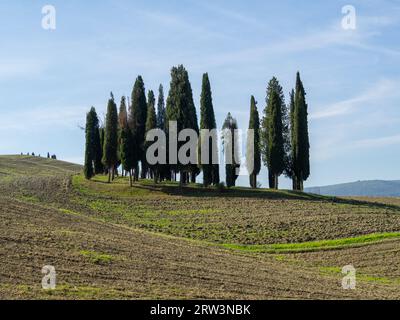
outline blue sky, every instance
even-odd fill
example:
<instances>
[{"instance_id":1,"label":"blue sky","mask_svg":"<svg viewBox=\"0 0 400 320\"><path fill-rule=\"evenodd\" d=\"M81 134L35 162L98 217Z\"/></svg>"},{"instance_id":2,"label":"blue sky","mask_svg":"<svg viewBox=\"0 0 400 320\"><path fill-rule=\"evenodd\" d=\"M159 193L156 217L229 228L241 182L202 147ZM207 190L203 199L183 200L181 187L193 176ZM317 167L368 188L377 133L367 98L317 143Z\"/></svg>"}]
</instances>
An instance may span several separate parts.
<instances>
[{"instance_id":1,"label":"blue sky","mask_svg":"<svg viewBox=\"0 0 400 320\"><path fill-rule=\"evenodd\" d=\"M84 125L86 111L93 105L103 115L110 90L118 99L122 95L130 95L135 78L139 73L143 76L147 89L157 90L159 83L163 84L167 94L171 67L182 63L188 69L197 109L198 108L202 73L209 72L217 120L220 127L228 111L238 119L240 128L247 128L250 96L255 95L260 112L264 109L266 85L273 75L279 79L287 96L294 84L296 70L301 71L309 106L312 174L305 186L328 184L367 179L400 179L399 161L400 153L400 1L301 1L207 1L23 1L4 1L0 2L0 34L1 38L0 63L0 154L35 152L44 155L49 151L68 161L83 162L84 133L77 126ZM56 7L57 30L45 30L41 27L42 7L48 3ZM357 23L355 31L341 28L342 7L349 4L356 8ZM263 186L267 185L266 173L262 172L260 179ZM282 178L282 188L291 185Z\"/></svg>"}]
</instances>

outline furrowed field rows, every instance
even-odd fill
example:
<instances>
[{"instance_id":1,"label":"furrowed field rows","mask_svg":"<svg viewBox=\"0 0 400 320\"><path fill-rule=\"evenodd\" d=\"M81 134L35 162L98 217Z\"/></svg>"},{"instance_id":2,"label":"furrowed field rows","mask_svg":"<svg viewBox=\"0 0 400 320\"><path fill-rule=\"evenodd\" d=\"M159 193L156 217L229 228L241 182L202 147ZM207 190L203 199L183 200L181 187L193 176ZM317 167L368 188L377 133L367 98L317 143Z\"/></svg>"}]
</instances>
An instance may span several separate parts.
<instances>
[{"instance_id":1,"label":"furrowed field rows","mask_svg":"<svg viewBox=\"0 0 400 320\"><path fill-rule=\"evenodd\" d=\"M102 176L88 182L79 175L72 176L80 168L52 160L19 158L0 157L0 168L13 168L7 177L0 180L0 298L205 298L258 299L281 298L399 298L400 275L396 267L400 261L397 234L400 229L400 208L396 202L341 199L287 192L249 191L238 187L223 193L198 187L178 189L173 183L154 186L150 181L138 184L130 189L125 178L118 178L112 185L105 184ZM318 251L313 252L274 254L243 249L235 246L256 245L293 248L311 246ZM341 267L353 263L359 273L357 290L343 290L341 286ZM48 292L41 290L41 268L45 265L55 265L57 272L57 290ZM347 243L341 250L323 251L325 245ZM352 244L360 242L365 246L358 248Z\"/></svg>"},{"instance_id":2,"label":"furrowed field rows","mask_svg":"<svg viewBox=\"0 0 400 320\"><path fill-rule=\"evenodd\" d=\"M22 297L28 297L40 291L41 267L46 264L51 264L57 267L60 287L72 297L76 297L85 292L74 292L73 288L87 288L86 293L100 296L109 292L118 295L118 289L134 297L176 297L183 296L199 298L204 297L254 298L293 297L336 297L344 294L334 279L322 277L307 269L294 269L290 271L283 265L270 257L255 257L234 254L212 247L181 240L164 237L98 222L86 218L62 214L56 210L43 209L39 206L20 202L16 204L9 198L1 198L1 220L6 222L7 229L2 228L1 241L2 247L1 254L3 263L1 272L2 294L11 294L15 285ZM110 255L110 261L92 261L80 253L84 250ZM14 215L21 211L25 212L22 221L15 222ZM114 288L110 292L105 288ZM43 214L47 218L43 222ZM327 286L332 291L326 291ZM306 283L311 284L308 289Z\"/></svg>"}]
</instances>

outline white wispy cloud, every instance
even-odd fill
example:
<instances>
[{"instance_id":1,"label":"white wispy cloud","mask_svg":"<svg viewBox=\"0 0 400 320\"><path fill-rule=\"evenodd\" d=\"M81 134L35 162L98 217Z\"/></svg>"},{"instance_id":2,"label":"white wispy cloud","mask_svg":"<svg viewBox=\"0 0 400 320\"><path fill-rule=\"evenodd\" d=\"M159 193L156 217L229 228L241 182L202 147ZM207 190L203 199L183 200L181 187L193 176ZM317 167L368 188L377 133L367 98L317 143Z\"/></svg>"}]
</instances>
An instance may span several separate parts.
<instances>
[{"instance_id":1,"label":"white wispy cloud","mask_svg":"<svg viewBox=\"0 0 400 320\"><path fill-rule=\"evenodd\" d=\"M319 107L316 111L310 114L310 119L317 119L328 118L348 114L357 111L361 107L366 104L372 104L382 102L381 99L385 97L386 98L391 95L398 95L398 89L400 86L400 82L395 80L385 79L379 81L375 84L363 92L354 97L323 107Z\"/></svg>"},{"instance_id":2,"label":"white wispy cloud","mask_svg":"<svg viewBox=\"0 0 400 320\"><path fill-rule=\"evenodd\" d=\"M39 75L45 70L46 65L42 61L26 59L0 58L0 81L8 80L14 78L20 78L32 76Z\"/></svg>"},{"instance_id":3,"label":"white wispy cloud","mask_svg":"<svg viewBox=\"0 0 400 320\"><path fill-rule=\"evenodd\" d=\"M363 139L355 141L351 144L355 147L364 148L373 148L387 146L400 144L400 135L391 135L393 136L377 137L378 138Z\"/></svg>"},{"instance_id":4,"label":"white wispy cloud","mask_svg":"<svg viewBox=\"0 0 400 320\"><path fill-rule=\"evenodd\" d=\"M385 16L358 16L358 25L356 30L345 30L341 27L340 20L333 21L330 25L310 31L308 33L290 36L278 41L271 41L266 45L258 46L241 50L231 51L217 54L203 62L203 66L217 66L229 64L261 60L265 60L266 57L322 49L333 47L345 47L397 57L400 56L400 49L383 47L372 43L371 39L379 37L381 28L396 25L399 20L397 17ZM237 16L238 20L241 17Z\"/></svg>"},{"instance_id":5,"label":"white wispy cloud","mask_svg":"<svg viewBox=\"0 0 400 320\"><path fill-rule=\"evenodd\" d=\"M84 125L86 112L90 111L88 106L55 106L53 107L49 107L19 110L3 113L0 119L0 131L6 131L15 130L19 132L35 131L40 129L47 130L51 127L57 126L63 128L75 128L79 125Z\"/></svg>"}]
</instances>

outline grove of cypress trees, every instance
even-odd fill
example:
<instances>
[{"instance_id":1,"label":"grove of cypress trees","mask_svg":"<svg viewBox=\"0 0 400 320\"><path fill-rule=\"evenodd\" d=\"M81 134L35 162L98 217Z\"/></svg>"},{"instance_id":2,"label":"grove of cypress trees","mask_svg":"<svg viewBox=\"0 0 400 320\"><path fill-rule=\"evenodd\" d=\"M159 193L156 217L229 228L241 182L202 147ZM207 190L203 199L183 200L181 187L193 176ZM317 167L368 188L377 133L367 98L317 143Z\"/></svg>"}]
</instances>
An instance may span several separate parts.
<instances>
[{"instance_id":1,"label":"grove of cypress trees","mask_svg":"<svg viewBox=\"0 0 400 320\"><path fill-rule=\"evenodd\" d=\"M266 102L267 104L264 110L264 116L262 122L262 152L264 163L268 167L269 187L273 189L278 189L278 177L284 172L286 163L285 144L286 139L284 138L289 134L284 132L285 126L283 121L285 117L286 106L283 100L284 98L281 87L277 79L273 76L268 85Z\"/></svg>"},{"instance_id":2,"label":"grove of cypress trees","mask_svg":"<svg viewBox=\"0 0 400 320\"><path fill-rule=\"evenodd\" d=\"M297 190L303 191L303 181L307 180L310 174L309 152L310 144L309 146L308 123L308 106L305 99L306 94L300 77L300 73L297 71L296 80L296 85L294 97L294 103L292 116L291 116L293 124L292 144L293 172L295 181L294 184Z\"/></svg>"},{"instance_id":3,"label":"grove of cypress trees","mask_svg":"<svg viewBox=\"0 0 400 320\"><path fill-rule=\"evenodd\" d=\"M225 159L228 159L230 163L226 160L225 165L226 183L227 187L231 187L235 186L238 175L237 170L240 166L237 160L238 158L238 151L236 145L237 142L235 136L235 132L238 128L237 122L229 112L223 124L223 134L222 138L223 150L225 154Z\"/></svg>"},{"instance_id":4,"label":"grove of cypress trees","mask_svg":"<svg viewBox=\"0 0 400 320\"><path fill-rule=\"evenodd\" d=\"M107 111L106 118L104 139L103 154L103 163L108 169L108 181L110 184L112 178L114 178L114 174L115 166L118 161L118 116L117 107L114 100L113 94L111 92L111 97L108 101Z\"/></svg>"},{"instance_id":5,"label":"grove of cypress trees","mask_svg":"<svg viewBox=\"0 0 400 320\"><path fill-rule=\"evenodd\" d=\"M200 102L200 130L203 129L211 130L216 129L216 123L212 99L212 95L210 83L209 78L207 73L204 73L202 81L202 88ZM208 160L206 164L200 163L203 173L203 182L204 186L215 185L219 183L219 164L213 164L212 159L215 152L218 160L218 150L213 150L213 145L210 140L213 139L217 149L217 134L210 136L209 141L203 142L208 144ZM199 149L199 156L200 162L202 157L201 152L201 140L202 138L200 134Z\"/></svg>"},{"instance_id":6,"label":"grove of cypress trees","mask_svg":"<svg viewBox=\"0 0 400 320\"><path fill-rule=\"evenodd\" d=\"M141 76L139 75L136 80L133 89L131 97L131 109L132 131L134 136L135 142L135 146L137 149L137 153L142 167L141 178L145 179L147 171L146 166L146 162L144 149L145 135L145 130L147 114L147 106L145 89L143 80ZM138 175L137 170L135 170L135 178L137 181Z\"/></svg>"},{"instance_id":7,"label":"grove of cypress trees","mask_svg":"<svg viewBox=\"0 0 400 320\"><path fill-rule=\"evenodd\" d=\"M85 139L86 137L85 151L84 170L84 174L86 179L91 179L95 174L94 166L94 162L96 157L96 147L95 140L96 132L98 132L98 120L96 112L93 106L87 114L86 118Z\"/></svg>"},{"instance_id":8,"label":"grove of cypress trees","mask_svg":"<svg viewBox=\"0 0 400 320\"><path fill-rule=\"evenodd\" d=\"M251 96L250 108L250 112L249 129L254 131L254 140L250 142L249 135L248 138L246 152L247 168L249 172L250 186L253 188L257 188L257 175L259 174L261 167L260 139L260 124L259 115L256 102L254 96Z\"/></svg>"},{"instance_id":9,"label":"grove of cypress trees","mask_svg":"<svg viewBox=\"0 0 400 320\"><path fill-rule=\"evenodd\" d=\"M157 126L157 118L155 110L155 99L154 94L152 90L151 89L148 93L148 106L146 124L145 131L146 133L151 130L156 128ZM151 166L146 162L146 167L150 169L150 178L154 178L155 183L157 180L157 172L155 172L155 166ZM147 150L148 146L152 143L149 143L145 142L145 153L147 153Z\"/></svg>"}]
</instances>

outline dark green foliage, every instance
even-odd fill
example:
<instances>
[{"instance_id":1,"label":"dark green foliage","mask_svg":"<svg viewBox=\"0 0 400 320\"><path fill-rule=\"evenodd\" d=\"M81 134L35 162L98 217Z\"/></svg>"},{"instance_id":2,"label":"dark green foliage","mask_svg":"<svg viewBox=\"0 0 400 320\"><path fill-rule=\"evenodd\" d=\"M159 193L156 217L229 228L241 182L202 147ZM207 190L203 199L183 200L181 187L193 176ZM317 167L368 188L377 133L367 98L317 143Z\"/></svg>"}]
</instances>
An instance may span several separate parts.
<instances>
[{"instance_id":1,"label":"dark green foliage","mask_svg":"<svg viewBox=\"0 0 400 320\"><path fill-rule=\"evenodd\" d=\"M95 174L100 174L104 172L104 167L102 161L102 156L103 150L101 142L100 133L100 129L98 125L94 133L94 168Z\"/></svg>"},{"instance_id":2,"label":"dark green foliage","mask_svg":"<svg viewBox=\"0 0 400 320\"><path fill-rule=\"evenodd\" d=\"M249 129L254 130L254 141L250 141L248 137L246 153L247 167L249 172L250 184L251 188L257 188L257 175L259 174L261 167L260 139L260 124L259 115L256 102L254 96L251 96L250 108L250 112Z\"/></svg>"},{"instance_id":3,"label":"dark green foliage","mask_svg":"<svg viewBox=\"0 0 400 320\"><path fill-rule=\"evenodd\" d=\"M157 128L162 130L165 134L166 132L166 111L165 106L163 86L160 84L159 88L159 92L157 104ZM171 180L171 167L167 164L157 164L155 170L156 171L155 182L160 181L167 180Z\"/></svg>"},{"instance_id":4,"label":"dark green foliage","mask_svg":"<svg viewBox=\"0 0 400 320\"><path fill-rule=\"evenodd\" d=\"M141 178L146 178L146 162L144 149L145 135L145 130L147 114L147 106L144 83L142 77L138 76L135 82L132 93L131 98L131 128L134 136L135 142L135 147L139 156L138 162L140 160L142 167ZM135 178L138 179L138 173L136 169Z\"/></svg>"},{"instance_id":5,"label":"dark green foliage","mask_svg":"<svg viewBox=\"0 0 400 320\"><path fill-rule=\"evenodd\" d=\"M193 98L192 89L189 80L188 73L182 65L177 66L179 67L173 67L171 71L171 78L170 89L167 101L166 113L167 125L167 133L168 133L169 121L177 121L177 133L184 129L194 129L198 134L199 130L197 120L197 116ZM195 178L198 174L199 170L196 164L182 165L178 160L178 164L170 167L176 172L180 172L180 184L187 183L189 180L189 173L191 176L191 182L195 182ZM177 142L178 150L185 142ZM168 139L172 138L168 135Z\"/></svg>"},{"instance_id":6,"label":"dark green foliage","mask_svg":"<svg viewBox=\"0 0 400 320\"><path fill-rule=\"evenodd\" d=\"M267 90L266 107L264 110L264 116L262 122L262 134L261 141L263 161L268 168L269 182L270 188L278 189L278 177L284 172L286 164L285 141L288 140L289 133L284 131L289 128L284 121L286 117L286 104L285 106L283 91L277 79L274 76L270 81Z\"/></svg>"},{"instance_id":7,"label":"dark green foliage","mask_svg":"<svg viewBox=\"0 0 400 320\"><path fill-rule=\"evenodd\" d=\"M155 108L155 99L154 94L152 90L151 89L148 93L148 106L146 124L145 130L147 135L147 132L157 127L157 118ZM149 173L151 178L156 178L155 170L155 166L151 166L146 162L146 167L149 168L150 172ZM147 152L147 148L151 145L151 142L145 142L145 153Z\"/></svg>"},{"instance_id":8,"label":"dark green foliage","mask_svg":"<svg viewBox=\"0 0 400 320\"><path fill-rule=\"evenodd\" d=\"M85 151L84 170L84 174L87 179L91 179L95 174L95 170L94 165L96 165L97 155L98 149L97 151L99 141L98 138L99 123L97 115L94 107L93 106L87 114L86 119L85 137L86 139ZM50 158L50 154L48 154L48 158Z\"/></svg>"},{"instance_id":9,"label":"dark green foliage","mask_svg":"<svg viewBox=\"0 0 400 320\"><path fill-rule=\"evenodd\" d=\"M292 137L292 153L294 177L295 181L294 184L297 190L303 190L303 181L307 180L310 174L309 152L310 144L309 146L308 123L308 107L305 98L306 94L301 80L299 71L296 76L296 88L294 98L294 103L292 117L293 126L292 128L293 132Z\"/></svg>"},{"instance_id":10,"label":"dark green foliage","mask_svg":"<svg viewBox=\"0 0 400 320\"><path fill-rule=\"evenodd\" d=\"M223 133L222 137L223 151L225 154L225 159L229 159L230 163L226 162L225 166L226 180L226 184L227 188L235 186L236 182L238 176L237 171L240 166L240 164L237 159L239 158L238 153L238 147L236 147L236 144L234 131L238 129L237 121L232 117L229 112L223 124Z\"/></svg>"},{"instance_id":11,"label":"dark green foliage","mask_svg":"<svg viewBox=\"0 0 400 320\"><path fill-rule=\"evenodd\" d=\"M125 171L127 171L122 163L122 151L123 153L122 146L122 137L124 133L123 132L123 128L124 128L129 125L128 124L128 118L126 102L126 98L122 95L118 114L118 163L123 165L122 166L122 174L124 175Z\"/></svg>"},{"instance_id":12,"label":"dark green foliage","mask_svg":"<svg viewBox=\"0 0 400 320\"><path fill-rule=\"evenodd\" d=\"M126 108L125 98L123 97L121 101L120 111L119 116L120 143L120 158L122 166L125 171L129 172L129 176L130 186L132 186L132 171L135 167L135 154L133 137L132 133L128 124L128 120Z\"/></svg>"},{"instance_id":13,"label":"dark green foliage","mask_svg":"<svg viewBox=\"0 0 400 320\"><path fill-rule=\"evenodd\" d=\"M166 117L165 105L164 96L163 86L160 83L159 89L157 105L157 128L161 129L161 130L165 131L166 125L165 123Z\"/></svg>"},{"instance_id":14,"label":"dark green foliage","mask_svg":"<svg viewBox=\"0 0 400 320\"><path fill-rule=\"evenodd\" d=\"M209 78L207 73L204 73L202 81L202 87L200 103L200 129L207 129L209 130L216 129L216 123L212 99L212 95L210 83ZM203 171L203 183L206 187L212 184L215 185L219 183L219 164L212 164L212 157L214 151L218 154L218 150L213 150L212 148L211 137L208 142L209 153L208 156L208 164L200 164ZM201 161L201 137L200 135L199 148L199 158ZM215 134L215 145L218 137Z\"/></svg>"},{"instance_id":15,"label":"dark green foliage","mask_svg":"<svg viewBox=\"0 0 400 320\"><path fill-rule=\"evenodd\" d=\"M108 182L111 182L111 175L114 176L115 167L118 161L118 116L117 107L115 103L113 95L111 93L111 97L108 102L106 119L103 150L103 157L102 161L104 165L108 168L108 172L109 176Z\"/></svg>"}]
</instances>

